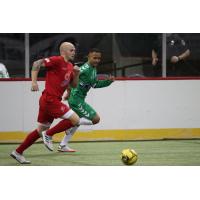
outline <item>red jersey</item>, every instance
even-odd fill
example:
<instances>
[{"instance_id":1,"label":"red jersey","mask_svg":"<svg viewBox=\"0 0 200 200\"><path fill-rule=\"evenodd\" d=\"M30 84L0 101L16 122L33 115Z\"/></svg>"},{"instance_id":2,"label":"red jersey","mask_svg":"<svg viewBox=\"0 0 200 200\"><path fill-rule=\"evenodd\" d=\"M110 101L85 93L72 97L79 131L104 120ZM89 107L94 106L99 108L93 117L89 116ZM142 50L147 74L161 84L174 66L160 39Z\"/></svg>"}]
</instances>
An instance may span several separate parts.
<instances>
[{"instance_id":1,"label":"red jersey","mask_svg":"<svg viewBox=\"0 0 200 200\"><path fill-rule=\"evenodd\" d=\"M66 62L62 56L51 56L53 57L45 58L44 60L44 64L47 70L45 86L45 91L44 89L43 94L49 95L61 99L64 92L69 85L73 78L73 67L72 63L68 62Z\"/></svg>"}]
</instances>

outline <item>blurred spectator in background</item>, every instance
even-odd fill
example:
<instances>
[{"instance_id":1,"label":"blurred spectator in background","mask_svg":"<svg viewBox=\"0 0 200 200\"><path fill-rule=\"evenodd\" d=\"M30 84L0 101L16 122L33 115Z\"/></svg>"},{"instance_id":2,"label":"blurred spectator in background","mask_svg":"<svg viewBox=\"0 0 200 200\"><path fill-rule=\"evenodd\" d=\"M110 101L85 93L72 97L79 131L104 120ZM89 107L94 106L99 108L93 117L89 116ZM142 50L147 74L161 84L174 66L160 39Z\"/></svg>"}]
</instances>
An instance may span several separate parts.
<instances>
[{"instance_id":1,"label":"blurred spectator in background","mask_svg":"<svg viewBox=\"0 0 200 200\"><path fill-rule=\"evenodd\" d=\"M187 65L186 60L190 55L190 50L187 43L177 34L173 33L169 33L165 36L167 36L166 41L167 39L167 56L166 54L167 60L167 76L187 76L187 68L189 68L188 63ZM152 65L155 66L154 70L155 76L160 76L162 75L161 70L162 47L162 36L158 36L157 40L154 44L152 51Z\"/></svg>"},{"instance_id":2,"label":"blurred spectator in background","mask_svg":"<svg viewBox=\"0 0 200 200\"><path fill-rule=\"evenodd\" d=\"M0 63L0 78L10 78L7 70L5 65L2 63Z\"/></svg>"}]
</instances>

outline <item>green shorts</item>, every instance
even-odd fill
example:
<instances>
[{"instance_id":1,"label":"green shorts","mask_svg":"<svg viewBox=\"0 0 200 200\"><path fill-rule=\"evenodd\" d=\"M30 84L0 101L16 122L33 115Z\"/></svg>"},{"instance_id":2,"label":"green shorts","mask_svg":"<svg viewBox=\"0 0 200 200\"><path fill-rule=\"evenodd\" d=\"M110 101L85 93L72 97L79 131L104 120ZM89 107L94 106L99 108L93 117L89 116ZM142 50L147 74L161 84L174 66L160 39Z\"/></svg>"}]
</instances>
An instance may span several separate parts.
<instances>
[{"instance_id":1,"label":"green shorts","mask_svg":"<svg viewBox=\"0 0 200 200\"><path fill-rule=\"evenodd\" d=\"M70 97L68 101L70 108L77 113L80 118L82 118L83 117L88 119L91 120L95 117L97 113L96 112L91 106L84 101L85 100L76 96L77 97L71 96Z\"/></svg>"}]
</instances>

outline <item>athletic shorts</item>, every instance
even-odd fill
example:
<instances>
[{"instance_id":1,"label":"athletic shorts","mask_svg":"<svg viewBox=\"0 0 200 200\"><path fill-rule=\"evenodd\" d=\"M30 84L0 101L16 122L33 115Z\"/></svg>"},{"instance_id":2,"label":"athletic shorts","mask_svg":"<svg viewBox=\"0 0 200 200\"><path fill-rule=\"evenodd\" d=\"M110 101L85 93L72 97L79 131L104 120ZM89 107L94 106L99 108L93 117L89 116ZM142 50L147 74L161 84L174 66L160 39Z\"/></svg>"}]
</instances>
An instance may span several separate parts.
<instances>
[{"instance_id":1,"label":"athletic shorts","mask_svg":"<svg viewBox=\"0 0 200 200\"><path fill-rule=\"evenodd\" d=\"M77 97L71 97L71 95L68 101L69 105L72 110L76 112L77 115L81 118L83 117L87 119L92 120L96 115L97 114L95 110L88 104L84 101L84 99Z\"/></svg>"},{"instance_id":2,"label":"athletic shorts","mask_svg":"<svg viewBox=\"0 0 200 200\"><path fill-rule=\"evenodd\" d=\"M38 122L42 124L51 124L55 118L60 118L64 115L69 111L72 109L65 104L64 104L58 99L54 97L50 96L48 96L44 94L44 95L41 96L39 102L39 107Z\"/></svg>"}]
</instances>

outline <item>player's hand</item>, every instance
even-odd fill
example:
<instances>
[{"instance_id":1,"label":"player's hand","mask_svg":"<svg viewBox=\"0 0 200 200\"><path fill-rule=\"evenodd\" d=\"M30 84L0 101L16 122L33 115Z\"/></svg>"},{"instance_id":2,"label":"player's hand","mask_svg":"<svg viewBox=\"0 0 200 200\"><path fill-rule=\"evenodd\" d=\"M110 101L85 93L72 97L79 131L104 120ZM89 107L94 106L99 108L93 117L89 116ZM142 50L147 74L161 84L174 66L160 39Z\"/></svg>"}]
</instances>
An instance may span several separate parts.
<instances>
[{"instance_id":1,"label":"player's hand","mask_svg":"<svg viewBox=\"0 0 200 200\"><path fill-rule=\"evenodd\" d=\"M171 59L171 63L177 63L179 60L180 59L176 56L172 56Z\"/></svg>"},{"instance_id":2,"label":"player's hand","mask_svg":"<svg viewBox=\"0 0 200 200\"><path fill-rule=\"evenodd\" d=\"M107 79L107 80L114 81L115 79L115 77L111 75L109 75Z\"/></svg>"},{"instance_id":3,"label":"player's hand","mask_svg":"<svg viewBox=\"0 0 200 200\"><path fill-rule=\"evenodd\" d=\"M69 97L69 96L68 92L67 92L63 94L62 99L64 101L66 101Z\"/></svg>"},{"instance_id":4,"label":"player's hand","mask_svg":"<svg viewBox=\"0 0 200 200\"><path fill-rule=\"evenodd\" d=\"M62 100L65 101L69 98L70 94L70 89L67 89L64 93L62 97Z\"/></svg>"},{"instance_id":5,"label":"player's hand","mask_svg":"<svg viewBox=\"0 0 200 200\"><path fill-rule=\"evenodd\" d=\"M37 83L38 82L32 82L31 91L39 91L39 87Z\"/></svg>"},{"instance_id":6,"label":"player's hand","mask_svg":"<svg viewBox=\"0 0 200 200\"><path fill-rule=\"evenodd\" d=\"M158 62L158 58L153 58L152 61L152 65L155 66L156 66Z\"/></svg>"},{"instance_id":7,"label":"player's hand","mask_svg":"<svg viewBox=\"0 0 200 200\"><path fill-rule=\"evenodd\" d=\"M80 74L80 70L78 66L76 64L73 69L74 74L78 76Z\"/></svg>"}]
</instances>

